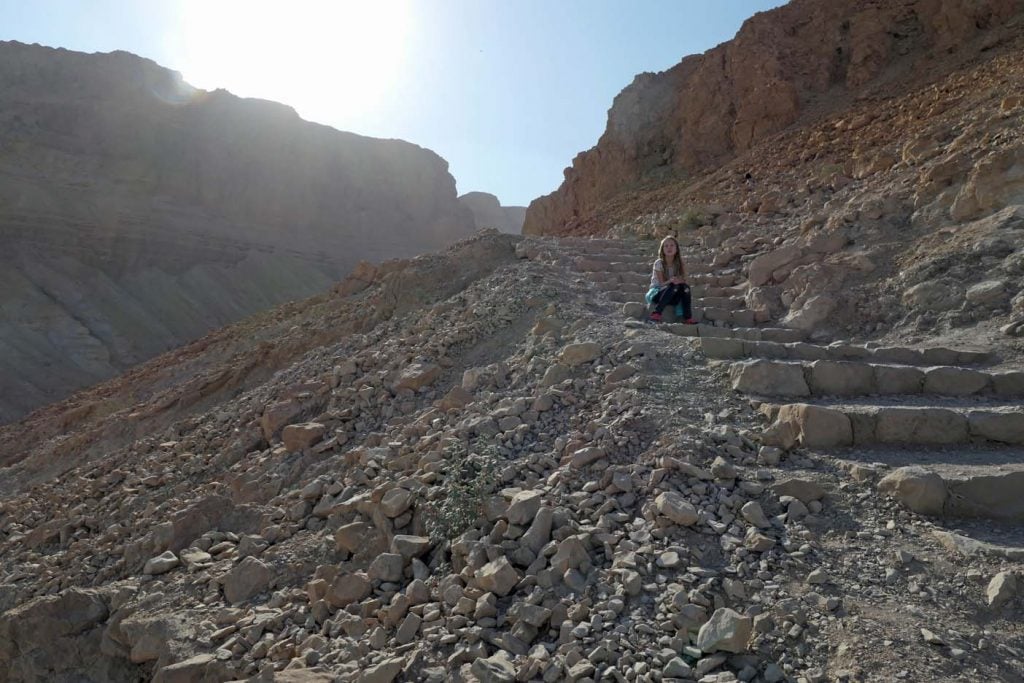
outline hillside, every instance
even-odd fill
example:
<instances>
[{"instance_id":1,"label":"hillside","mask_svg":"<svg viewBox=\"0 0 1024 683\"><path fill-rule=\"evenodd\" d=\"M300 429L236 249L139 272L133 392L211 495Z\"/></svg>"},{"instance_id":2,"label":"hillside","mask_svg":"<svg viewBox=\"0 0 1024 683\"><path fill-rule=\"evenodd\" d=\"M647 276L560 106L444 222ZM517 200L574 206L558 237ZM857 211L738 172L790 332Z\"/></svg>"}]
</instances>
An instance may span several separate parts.
<instances>
[{"instance_id":1,"label":"hillside","mask_svg":"<svg viewBox=\"0 0 1024 683\"><path fill-rule=\"evenodd\" d=\"M271 102L240 99L224 91L206 92L192 89L179 75L128 53L90 55L4 41L0 49L0 242L0 422L8 421L238 319L287 301L324 291L362 259L377 261L440 248L474 231L473 216L459 204L446 162L434 153L403 141L371 139L303 121L290 108Z\"/></svg>"},{"instance_id":2,"label":"hillside","mask_svg":"<svg viewBox=\"0 0 1024 683\"><path fill-rule=\"evenodd\" d=\"M746 21L734 39L700 55L688 56L667 72L641 74L616 97L609 111L607 128L595 147L577 155L558 190L531 203L524 228L526 234L600 233L607 225L605 204L625 191L672 181L697 181L739 155L748 154L739 174L767 175L758 161L775 162L754 150L782 130L808 127L828 113L841 117L852 104L882 100L933 84L936 80L972 61L988 59L1000 45L1020 38L1021 0L912 0L829 3L816 0L793 0L781 8L758 14ZM889 140L898 140L909 131L891 128ZM936 115L934 109L913 114Z\"/></svg>"},{"instance_id":3,"label":"hillside","mask_svg":"<svg viewBox=\"0 0 1024 683\"><path fill-rule=\"evenodd\" d=\"M863 83L815 91L789 122L695 169L650 174L611 193L596 175L577 219L548 223L543 235L481 232L440 252L358 266L328 292L257 313L0 428L0 681L365 681L674 681L685 683L1024 681L1024 534L1024 290L1024 33L1017 3L955 0L839 3L801 0L755 18L716 54L769 54L788 44L814 74L813 47L827 44L829 21L845 15L905 46L877 59ZM682 324L669 307L662 324L647 323L643 299L660 238L678 234L698 324Z\"/></svg>"}]
</instances>

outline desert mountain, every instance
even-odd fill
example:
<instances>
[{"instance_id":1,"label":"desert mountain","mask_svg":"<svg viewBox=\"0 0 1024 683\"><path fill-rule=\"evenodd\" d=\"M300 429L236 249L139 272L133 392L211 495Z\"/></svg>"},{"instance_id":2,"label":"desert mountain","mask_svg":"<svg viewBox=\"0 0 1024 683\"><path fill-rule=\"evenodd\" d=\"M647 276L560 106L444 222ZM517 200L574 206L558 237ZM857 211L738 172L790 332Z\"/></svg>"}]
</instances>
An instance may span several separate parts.
<instances>
[{"instance_id":1,"label":"desert mountain","mask_svg":"<svg viewBox=\"0 0 1024 683\"><path fill-rule=\"evenodd\" d=\"M332 290L252 315L0 428L0 672L12 681L423 681L678 681L689 683L1024 681L1022 491L1024 484L1024 156L1024 32L1020 13L991 2L799 1L756 18L721 53L740 48L769 55L817 17L875 12L888 37L909 34L913 49L895 49L873 80L821 90L793 121L702 168L660 170L619 191L596 192L581 219L547 225L548 235L480 233L438 253L360 265ZM645 323L644 295L660 237L675 232L681 244L696 323L679 322L669 306L661 324Z\"/></svg>"},{"instance_id":2,"label":"desert mountain","mask_svg":"<svg viewBox=\"0 0 1024 683\"><path fill-rule=\"evenodd\" d=\"M179 75L128 53L91 55L8 42L0 45L0 240L0 423L236 320L282 302L324 291L361 259L378 261L440 248L474 231L472 215L460 205L445 161L430 151L402 141L371 139L303 121L285 105L192 89Z\"/></svg>"},{"instance_id":3,"label":"desert mountain","mask_svg":"<svg viewBox=\"0 0 1024 683\"><path fill-rule=\"evenodd\" d=\"M559 234L567 231L600 232L607 223L603 203L626 190L677 179L697 178L790 126L819 119L825 111L843 112L854 102L867 109L866 98L890 96L924 84L1020 35L1021 0L920 0L833 2L794 0L784 6L748 19L734 39L700 55L689 56L666 72L641 74L614 99L605 131L595 147L577 155L558 190L531 203L524 228L526 234ZM763 176L763 169L750 165L742 170ZM890 130L894 140L908 131ZM914 112L915 117L937 112Z\"/></svg>"},{"instance_id":4,"label":"desert mountain","mask_svg":"<svg viewBox=\"0 0 1024 683\"><path fill-rule=\"evenodd\" d=\"M527 207L513 206L502 206L497 197L491 194L482 192L469 192L459 197L459 202L468 208L473 214L476 225L480 228L494 228L504 233L521 234Z\"/></svg>"}]
</instances>

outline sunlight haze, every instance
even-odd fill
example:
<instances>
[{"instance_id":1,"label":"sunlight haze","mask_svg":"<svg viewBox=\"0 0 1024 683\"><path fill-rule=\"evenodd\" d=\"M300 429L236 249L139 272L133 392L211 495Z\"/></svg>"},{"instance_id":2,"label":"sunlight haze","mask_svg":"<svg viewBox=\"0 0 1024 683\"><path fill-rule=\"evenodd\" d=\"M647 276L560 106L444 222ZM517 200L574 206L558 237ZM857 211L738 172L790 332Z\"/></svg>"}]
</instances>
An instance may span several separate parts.
<instances>
[{"instance_id":1,"label":"sunlight haze","mask_svg":"<svg viewBox=\"0 0 1024 683\"><path fill-rule=\"evenodd\" d=\"M700 53L732 37L748 16L784 3L773 0L698 1L650 0L629 4L607 0L519 0L512 2L453 0L382 0L371 2L312 0L153 0L147 3L122 0L0 0L0 38L88 52L129 51L181 72L190 84L208 90L224 88L239 96L275 100L293 107L303 118L367 136L403 139L434 151L447 160L460 192L483 191L497 195L504 205L523 205L556 189L574 156L597 143L614 97L641 72L666 70L688 54Z\"/></svg>"}]
</instances>

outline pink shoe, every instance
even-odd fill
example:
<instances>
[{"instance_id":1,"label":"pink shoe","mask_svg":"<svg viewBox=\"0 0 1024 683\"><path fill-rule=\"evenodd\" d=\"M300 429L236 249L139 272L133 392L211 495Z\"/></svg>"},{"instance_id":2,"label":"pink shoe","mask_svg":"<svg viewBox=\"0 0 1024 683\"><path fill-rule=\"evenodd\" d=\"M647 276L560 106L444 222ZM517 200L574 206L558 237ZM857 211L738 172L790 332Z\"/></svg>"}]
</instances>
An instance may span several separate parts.
<instances>
[{"instance_id":1,"label":"pink shoe","mask_svg":"<svg viewBox=\"0 0 1024 683\"><path fill-rule=\"evenodd\" d=\"M698 324L696 320L692 318L687 318L682 321L684 325L685 324L689 325L693 325Z\"/></svg>"},{"instance_id":2,"label":"pink shoe","mask_svg":"<svg viewBox=\"0 0 1024 683\"><path fill-rule=\"evenodd\" d=\"M659 323L662 321L662 314L657 312L652 312L649 316L648 320L652 322Z\"/></svg>"}]
</instances>

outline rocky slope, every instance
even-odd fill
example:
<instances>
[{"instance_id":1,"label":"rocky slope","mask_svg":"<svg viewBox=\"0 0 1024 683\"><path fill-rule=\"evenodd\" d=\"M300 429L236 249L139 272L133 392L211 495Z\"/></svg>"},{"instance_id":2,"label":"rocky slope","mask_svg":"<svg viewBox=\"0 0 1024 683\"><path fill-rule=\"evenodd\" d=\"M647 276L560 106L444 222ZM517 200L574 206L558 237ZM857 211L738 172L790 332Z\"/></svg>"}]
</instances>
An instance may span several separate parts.
<instances>
[{"instance_id":1,"label":"rocky slope","mask_svg":"<svg viewBox=\"0 0 1024 683\"><path fill-rule=\"evenodd\" d=\"M513 206L502 206L497 197L491 194L482 192L469 192L459 197L460 203L470 209L473 214L476 225L480 228L494 228L502 232L514 234L521 234L527 207Z\"/></svg>"},{"instance_id":2,"label":"rocky slope","mask_svg":"<svg viewBox=\"0 0 1024 683\"><path fill-rule=\"evenodd\" d=\"M290 108L275 103L240 99L224 91L195 91L175 73L127 53L89 55L9 42L0 45L0 282L0 423L259 310L324 290L362 259L378 261L439 248L473 232L473 216L459 204L446 162L431 152L402 141L370 139L302 121Z\"/></svg>"},{"instance_id":3,"label":"rocky slope","mask_svg":"<svg viewBox=\"0 0 1024 683\"><path fill-rule=\"evenodd\" d=\"M926 83L827 107L816 118L769 136L705 173L650 184L602 202L599 220L573 229L609 232L612 239L481 234L440 254L359 267L330 292L250 317L0 429L0 669L10 680L171 681L680 681L685 682L1024 681L1024 542L1019 494L1024 470L1024 295L1021 291L1024 34L1012 19L979 38L988 48L966 60L955 50ZM658 237L678 231L700 324L643 324L643 296ZM964 5L935 2L939 14Z\"/></svg>"},{"instance_id":4,"label":"rocky slope","mask_svg":"<svg viewBox=\"0 0 1024 683\"><path fill-rule=\"evenodd\" d=\"M993 351L807 344L803 334L743 308L744 275L734 266L714 266L717 250L693 246L686 251L701 325L642 326L612 294L638 295L654 242L534 240L490 233L436 254L360 272L329 295L281 308L150 363L89 393L116 404L108 416L69 401L0 432L8 457L0 500L0 667L9 680L504 681L522 680L729 681L1019 680L1024 674L1021 616L1019 507L1007 511L989 492L1012 495L1015 480L993 478L1008 465L1019 474L1024 420L1019 405L997 397L1024 393L1021 371L996 369ZM867 377L908 392L907 373L919 373L917 402L925 404L943 442L892 406L870 405L852 419L820 393L853 395L865 388L850 357L875 364ZM981 440L971 445L973 473L907 471L899 466L928 448L934 461L959 435L943 423L960 410ZM806 404L778 404L797 366L740 358L745 353L779 359L788 354L817 361L797 370ZM291 351L251 372L254 332ZM953 392L982 410L965 411L941 393ZM926 365L985 363L983 371ZM845 439L857 439L857 449L835 452ZM1002 365L1021 361L1002 348ZM961 519L967 501L977 522Z\"/></svg>"},{"instance_id":5,"label":"rocky slope","mask_svg":"<svg viewBox=\"0 0 1024 683\"><path fill-rule=\"evenodd\" d=\"M698 177L790 126L815 120L824 111L842 111L855 99L916 87L989 50L1003 38L1019 36L1019 18L1024 9L1020 0L914 0L829 3L818 0L794 0L783 7L756 15L745 23L734 39L700 55L690 56L666 72L641 74L617 96L609 111L607 128L595 147L576 156L559 189L530 203L524 228L526 234L560 234L577 229L592 233L600 231L606 209L601 206L624 190L676 178ZM742 171L759 172L753 164Z\"/></svg>"}]
</instances>

